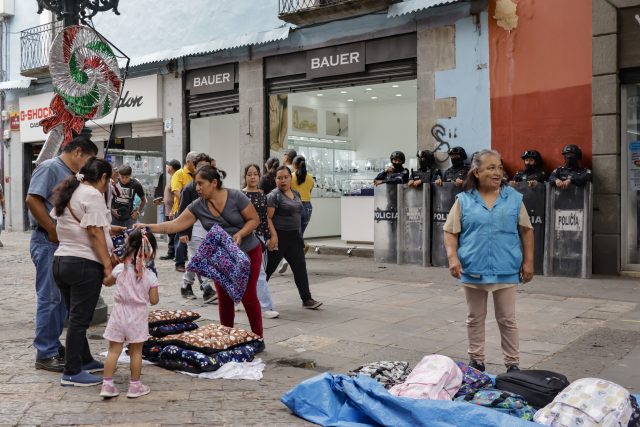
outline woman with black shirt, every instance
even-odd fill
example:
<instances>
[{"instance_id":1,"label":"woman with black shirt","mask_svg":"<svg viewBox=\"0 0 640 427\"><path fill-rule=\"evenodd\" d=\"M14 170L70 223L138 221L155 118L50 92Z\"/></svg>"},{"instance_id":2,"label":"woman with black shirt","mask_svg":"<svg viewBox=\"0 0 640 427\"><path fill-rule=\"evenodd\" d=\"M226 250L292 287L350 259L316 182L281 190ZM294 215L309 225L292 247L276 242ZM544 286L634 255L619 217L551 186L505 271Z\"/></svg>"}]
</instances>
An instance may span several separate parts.
<instances>
[{"instance_id":1,"label":"woman with black shirt","mask_svg":"<svg viewBox=\"0 0 640 427\"><path fill-rule=\"evenodd\" d=\"M290 265L304 308L316 309L323 304L311 298L304 254L304 245L301 234L301 220L303 208L299 193L291 188L292 173L286 166L282 166L277 169L276 176L276 182L277 188L267 195L267 213L270 224L271 238L268 243L269 257L266 271L268 280L276 269L283 257Z\"/></svg>"},{"instance_id":2,"label":"woman with black shirt","mask_svg":"<svg viewBox=\"0 0 640 427\"><path fill-rule=\"evenodd\" d=\"M255 164L251 164L245 167L244 173L245 187L242 191L247 196L254 206L258 214L260 220L260 224L254 233L264 242L270 241L271 233L269 229L269 222L267 216L267 198L263 191L258 188L258 183L260 180L260 173L259 166ZM280 314L274 310L274 306L268 286L266 274L263 261L258 279L257 288L257 294L262 309L263 317L270 318L277 318ZM262 256L266 256L266 251Z\"/></svg>"}]
</instances>

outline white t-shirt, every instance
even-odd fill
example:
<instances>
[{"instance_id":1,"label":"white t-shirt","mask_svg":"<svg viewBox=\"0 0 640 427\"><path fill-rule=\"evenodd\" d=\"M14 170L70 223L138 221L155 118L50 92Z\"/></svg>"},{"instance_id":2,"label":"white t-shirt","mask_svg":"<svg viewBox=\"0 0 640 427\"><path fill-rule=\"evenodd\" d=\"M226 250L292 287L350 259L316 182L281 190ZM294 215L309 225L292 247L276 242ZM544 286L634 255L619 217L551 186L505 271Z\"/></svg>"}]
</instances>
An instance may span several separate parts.
<instances>
[{"instance_id":1,"label":"white t-shirt","mask_svg":"<svg viewBox=\"0 0 640 427\"><path fill-rule=\"evenodd\" d=\"M57 219L56 230L60 244L54 255L59 256L70 256L88 259L101 263L95 251L87 230L89 226L101 227L104 233L108 252L110 253L113 247L112 241L109 232L110 228L109 213L103 194L91 185L85 184L80 184L73 194L69 204L60 217L55 217L55 207L49 215ZM70 206L77 219L69 211Z\"/></svg>"}]
</instances>

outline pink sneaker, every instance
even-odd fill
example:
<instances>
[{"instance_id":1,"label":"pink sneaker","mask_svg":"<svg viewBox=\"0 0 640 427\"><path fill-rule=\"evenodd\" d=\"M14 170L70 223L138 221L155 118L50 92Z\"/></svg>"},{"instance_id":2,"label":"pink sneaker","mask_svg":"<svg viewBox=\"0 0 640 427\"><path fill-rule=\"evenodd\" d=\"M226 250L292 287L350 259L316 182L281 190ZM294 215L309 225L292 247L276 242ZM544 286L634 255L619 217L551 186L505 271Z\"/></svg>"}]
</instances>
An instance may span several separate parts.
<instances>
[{"instance_id":1,"label":"pink sneaker","mask_svg":"<svg viewBox=\"0 0 640 427\"><path fill-rule=\"evenodd\" d=\"M127 395L128 398L135 398L140 397L146 395L150 393L150 387L149 387L145 385L140 382L136 383L130 383Z\"/></svg>"},{"instance_id":2,"label":"pink sneaker","mask_svg":"<svg viewBox=\"0 0 640 427\"><path fill-rule=\"evenodd\" d=\"M115 397L119 395L119 391L117 387L112 383L103 383L102 386L101 390L100 395L101 396L105 398L110 398Z\"/></svg>"}]
</instances>

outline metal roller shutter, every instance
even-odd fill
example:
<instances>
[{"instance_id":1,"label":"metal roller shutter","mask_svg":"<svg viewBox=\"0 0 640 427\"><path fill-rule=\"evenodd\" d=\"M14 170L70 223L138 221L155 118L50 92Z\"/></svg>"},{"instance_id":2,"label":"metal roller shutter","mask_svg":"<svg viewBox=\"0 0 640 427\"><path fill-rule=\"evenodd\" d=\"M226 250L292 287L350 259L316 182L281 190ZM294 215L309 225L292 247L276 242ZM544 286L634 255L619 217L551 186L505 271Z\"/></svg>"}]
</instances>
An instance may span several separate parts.
<instances>
[{"instance_id":1,"label":"metal roller shutter","mask_svg":"<svg viewBox=\"0 0 640 427\"><path fill-rule=\"evenodd\" d=\"M132 123L132 138L149 137L163 136L163 125L162 121L146 121L144 122L136 122Z\"/></svg>"},{"instance_id":2,"label":"metal roller shutter","mask_svg":"<svg viewBox=\"0 0 640 427\"><path fill-rule=\"evenodd\" d=\"M110 132L110 128L109 124L101 127L90 127L92 131L91 139L95 142L102 141L107 141L109 140Z\"/></svg>"},{"instance_id":3,"label":"metal roller shutter","mask_svg":"<svg viewBox=\"0 0 640 427\"><path fill-rule=\"evenodd\" d=\"M189 95L188 100L188 115L189 119L225 114L236 113L239 109L239 94L238 90L223 92L195 95Z\"/></svg>"},{"instance_id":4,"label":"metal roller shutter","mask_svg":"<svg viewBox=\"0 0 640 427\"><path fill-rule=\"evenodd\" d=\"M267 86L269 94L294 92L300 92L341 87L355 86L388 82L393 81L411 80L417 78L417 65L415 57L414 59L368 65L365 72L361 73L310 80L308 80L304 74L274 78L267 81Z\"/></svg>"}]
</instances>

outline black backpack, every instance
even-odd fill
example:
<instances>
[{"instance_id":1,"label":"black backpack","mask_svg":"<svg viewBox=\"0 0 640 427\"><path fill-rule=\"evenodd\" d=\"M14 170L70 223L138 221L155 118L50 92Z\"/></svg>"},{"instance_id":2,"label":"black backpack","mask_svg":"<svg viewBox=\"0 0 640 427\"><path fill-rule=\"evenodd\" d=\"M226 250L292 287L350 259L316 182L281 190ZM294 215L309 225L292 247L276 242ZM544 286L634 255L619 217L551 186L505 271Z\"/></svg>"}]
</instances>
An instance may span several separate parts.
<instances>
[{"instance_id":1,"label":"black backpack","mask_svg":"<svg viewBox=\"0 0 640 427\"><path fill-rule=\"evenodd\" d=\"M535 408L541 408L552 402L555 397L559 393L570 384L566 376L555 372L542 370L522 370L520 371L514 371L497 375L495 383L497 389L509 391L521 395L529 404Z\"/></svg>"}]
</instances>

